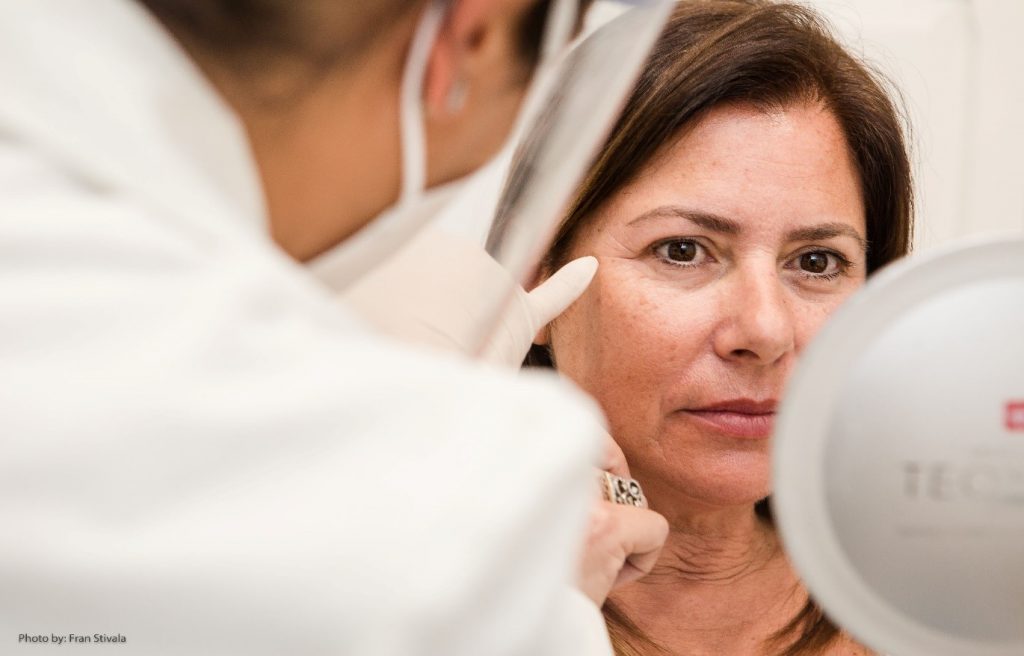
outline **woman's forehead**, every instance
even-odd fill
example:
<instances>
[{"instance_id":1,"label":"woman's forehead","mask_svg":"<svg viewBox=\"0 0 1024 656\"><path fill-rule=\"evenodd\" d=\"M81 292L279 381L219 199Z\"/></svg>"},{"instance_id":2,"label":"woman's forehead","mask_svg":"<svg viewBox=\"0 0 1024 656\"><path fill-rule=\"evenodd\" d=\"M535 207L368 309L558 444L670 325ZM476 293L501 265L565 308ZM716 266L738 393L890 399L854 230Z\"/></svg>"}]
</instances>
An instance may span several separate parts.
<instances>
[{"instance_id":1,"label":"woman's forehead","mask_svg":"<svg viewBox=\"0 0 1024 656\"><path fill-rule=\"evenodd\" d=\"M819 104L800 103L768 112L749 105L724 105L713 109L664 148L645 168L633 184L651 181L663 184L726 183L731 185L762 187L768 184L789 187L802 187L812 183L820 184L838 173L857 179L856 168L842 128L833 113Z\"/></svg>"},{"instance_id":2,"label":"woman's forehead","mask_svg":"<svg viewBox=\"0 0 1024 656\"><path fill-rule=\"evenodd\" d=\"M798 229L821 223L848 223L864 236L864 208L859 174L840 125L832 113L818 104L801 103L768 112L750 105L725 105L712 110L664 149L639 174L612 197L595 219L606 225L636 226L638 217L648 215L665 220L707 217L717 219L722 232L737 233L754 228Z\"/></svg>"}]
</instances>

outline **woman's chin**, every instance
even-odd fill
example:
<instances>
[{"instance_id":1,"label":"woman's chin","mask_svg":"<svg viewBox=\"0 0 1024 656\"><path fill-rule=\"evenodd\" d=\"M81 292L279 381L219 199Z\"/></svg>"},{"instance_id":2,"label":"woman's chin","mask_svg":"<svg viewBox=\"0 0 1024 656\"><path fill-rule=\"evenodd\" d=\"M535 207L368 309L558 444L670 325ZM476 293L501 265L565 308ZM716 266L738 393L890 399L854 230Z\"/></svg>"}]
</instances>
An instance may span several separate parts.
<instances>
[{"instance_id":1,"label":"woman's chin","mask_svg":"<svg viewBox=\"0 0 1024 656\"><path fill-rule=\"evenodd\" d=\"M691 481L683 482L678 489L685 491L685 498L691 499L695 506L699 504L702 510L708 508L716 508L727 509L752 507L756 503L770 494L770 487L767 480L751 481ZM677 510L684 510L684 507L677 506Z\"/></svg>"},{"instance_id":2,"label":"woman's chin","mask_svg":"<svg viewBox=\"0 0 1024 656\"><path fill-rule=\"evenodd\" d=\"M671 469L638 467L634 468L634 474L646 488L650 488L652 501L666 508L671 507L674 512L685 511L687 506L692 506L695 511L703 512L711 508L731 508L752 506L771 493L769 457L753 457L738 458L725 461L715 460L690 463L685 470L675 467Z\"/></svg>"}]
</instances>

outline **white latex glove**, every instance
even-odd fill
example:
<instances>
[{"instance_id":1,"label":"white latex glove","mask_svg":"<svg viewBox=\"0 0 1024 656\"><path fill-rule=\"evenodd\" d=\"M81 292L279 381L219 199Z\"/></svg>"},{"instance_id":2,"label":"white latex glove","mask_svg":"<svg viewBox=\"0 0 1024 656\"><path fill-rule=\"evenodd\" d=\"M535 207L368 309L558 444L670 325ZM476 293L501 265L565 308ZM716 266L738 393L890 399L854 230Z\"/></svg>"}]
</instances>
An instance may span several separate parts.
<instances>
[{"instance_id":1,"label":"white latex glove","mask_svg":"<svg viewBox=\"0 0 1024 656\"><path fill-rule=\"evenodd\" d=\"M488 362L518 368L540 330L561 313L585 291L597 270L597 258L583 257L568 263L529 294L492 258L477 244L437 229L426 229L393 256L349 287L339 298L384 333L411 342L474 355L482 326L495 298L510 298L490 340L480 356Z\"/></svg>"}]
</instances>

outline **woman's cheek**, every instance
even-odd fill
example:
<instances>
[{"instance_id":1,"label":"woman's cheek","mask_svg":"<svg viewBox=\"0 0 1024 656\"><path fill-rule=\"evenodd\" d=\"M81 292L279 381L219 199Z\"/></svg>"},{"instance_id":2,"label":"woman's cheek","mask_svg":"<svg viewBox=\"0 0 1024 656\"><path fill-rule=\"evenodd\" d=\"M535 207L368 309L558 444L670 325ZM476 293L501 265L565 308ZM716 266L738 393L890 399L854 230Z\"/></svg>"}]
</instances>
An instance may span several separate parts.
<instances>
[{"instance_id":1,"label":"woman's cheek","mask_svg":"<svg viewBox=\"0 0 1024 656\"><path fill-rule=\"evenodd\" d=\"M647 401L655 402L660 391L684 378L687 370L709 343L707 326L710 321L705 308L714 307L714 302L701 303L702 293L682 290L673 285L638 277L623 276L617 279L609 276L596 290L598 298L590 324L598 333L600 366L602 381L597 381L599 387L611 387L610 382L614 379L619 392L639 390ZM617 391L605 389L605 393Z\"/></svg>"},{"instance_id":2,"label":"woman's cheek","mask_svg":"<svg viewBox=\"0 0 1024 656\"><path fill-rule=\"evenodd\" d=\"M625 404L658 402L658 391L683 377L688 367L710 343L709 328L716 303L713 289L688 289L676 282L652 277L645 268L632 260L602 259L597 276L586 293L552 325L552 341L559 370L601 401L615 405L619 411L626 412Z\"/></svg>"},{"instance_id":3,"label":"woman's cheek","mask_svg":"<svg viewBox=\"0 0 1024 656\"><path fill-rule=\"evenodd\" d=\"M825 325L834 313L852 294L857 289L852 289L847 293L841 294L814 301L805 300L797 301L797 306L792 313L795 319L798 351L808 344Z\"/></svg>"}]
</instances>

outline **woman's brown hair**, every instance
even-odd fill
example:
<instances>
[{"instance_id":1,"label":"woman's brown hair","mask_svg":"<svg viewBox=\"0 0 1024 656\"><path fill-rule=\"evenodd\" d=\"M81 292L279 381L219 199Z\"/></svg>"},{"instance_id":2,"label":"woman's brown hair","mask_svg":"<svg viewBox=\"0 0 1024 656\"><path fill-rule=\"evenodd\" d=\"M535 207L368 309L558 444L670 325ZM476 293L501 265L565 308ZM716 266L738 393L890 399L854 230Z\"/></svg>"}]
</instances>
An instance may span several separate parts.
<instances>
[{"instance_id":1,"label":"woman's brown hair","mask_svg":"<svg viewBox=\"0 0 1024 656\"><path fill-rule=\"evenodd\" d=\"M904 133L906 123L879 75L845 50L811 9L799 5L768 0L690 0L679 3L652 52L622 114L587 175L541 267L549 273L565 262L577 233L590 216L685 132L715 107L727 103L747 104L768 112L801 102L819 103L833 113L841 126L859 175L863 197L868 246L866 270L870 273L909 252L912 239L913 195L911 170ZM839 635L837 629L810 599L803 608L784 628L766 639L766 648L783 656L820 652ZM603 609L618 656L666 653L642 633L623 611L610 603ZM550 351L535 345L527 359L526 365L553 366ZM769 506L764 500L756 506L759 514L770 522Z\"/></svg>"}]
</instances>

